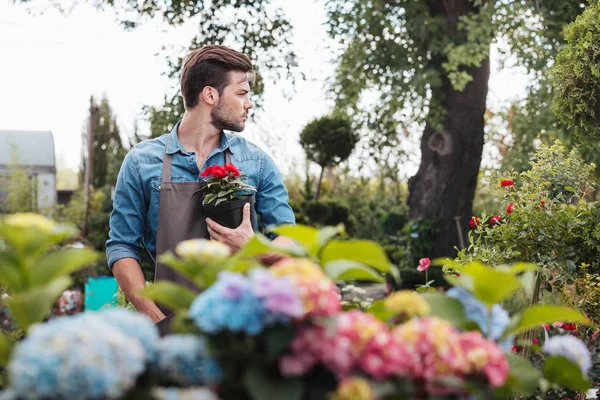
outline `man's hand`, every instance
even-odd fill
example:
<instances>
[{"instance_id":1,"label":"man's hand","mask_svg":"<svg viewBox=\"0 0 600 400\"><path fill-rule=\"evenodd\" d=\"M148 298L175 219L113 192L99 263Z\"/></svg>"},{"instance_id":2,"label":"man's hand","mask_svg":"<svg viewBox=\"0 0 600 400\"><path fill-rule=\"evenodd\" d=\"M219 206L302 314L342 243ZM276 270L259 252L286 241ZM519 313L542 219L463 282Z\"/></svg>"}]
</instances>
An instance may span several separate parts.
<instances>
[{"instance_id":1,"label":"man's hand","mask_svg":"<svg viewBox=\"0 0 600 400\"><path fill-rule=\"evenodd\" d=\"M208 229L211 239L216 240L229 246L234 253L244 246L254 234L250 218L250 205L248 202L243 209L243 219L241 224L235 229L231 229L223 226L208 218L206 220Z\"/></svg>"}]
</instances>

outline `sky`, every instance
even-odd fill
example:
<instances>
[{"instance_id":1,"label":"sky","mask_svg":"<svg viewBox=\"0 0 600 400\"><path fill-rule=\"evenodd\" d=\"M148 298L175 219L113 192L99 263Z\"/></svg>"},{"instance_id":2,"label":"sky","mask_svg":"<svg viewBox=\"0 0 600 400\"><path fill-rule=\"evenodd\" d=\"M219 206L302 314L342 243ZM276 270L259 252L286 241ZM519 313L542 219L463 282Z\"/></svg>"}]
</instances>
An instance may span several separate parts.
<instances>
[{"instance_id":1,"label":"sky","mask_svg":"<svg viewBox=\"0 0 600 400\"><path fill-rule=\"evenodd\" d=\"M115 113L125 143L133 131L134 121L138 118L143 133L148 127L141 112L143 105L160 105L166 92L170 91L176 83L161 74L166 70L164 56L157 55L163 45L186 46L193 36L194 27L189 25L164 31L164 24L151 21L132 31L125 31L116 23L113 12L102 12L86 5L77 6L66 16L53 9L31 15L24 6L0 0L0 129L20 129L51 130L54 135L58 168L79 168L81 156L81 133L85 124L91 95L99 98L106 95ZM294 27L293 43L302 70L308 79L297 84L295 96L288 100L273 83L266 88L264 108L256 122L249 123L243 134L272 155L282 172L303 171L304 157L297 140L302 127L312 120L331 111L331 104L325 100L325 78L335 71L331 52L326 50L331 43L323 26L325 16L320 0L280 1L282 6ZM524 94L527 77L520 70L498 70L497 55L493 50L488 106L493 109ZM404 166L406 176L412 175L418 167L418 149L411 163Z\"/></svg>"}]
</instances>

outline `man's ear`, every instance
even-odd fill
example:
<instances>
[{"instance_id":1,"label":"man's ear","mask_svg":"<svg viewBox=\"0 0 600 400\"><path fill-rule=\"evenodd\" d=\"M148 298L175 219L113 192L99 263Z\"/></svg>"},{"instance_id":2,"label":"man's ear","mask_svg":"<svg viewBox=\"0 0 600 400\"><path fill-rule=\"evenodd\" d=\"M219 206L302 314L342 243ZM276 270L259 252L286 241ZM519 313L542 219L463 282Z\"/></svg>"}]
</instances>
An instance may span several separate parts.
<instances>
[{"instance_id":1,"label":"man's ear","mask_svg":"<svg viewBox=\"0 0 600 400\"><path fill-rule=\"evenodd\" d=\"M201 100L205 103L212 106L217 104L219 100L219 95L218 91L214 88L210 86L205 86L201 93L200 94Z\"/></svg>"}]
</instances>

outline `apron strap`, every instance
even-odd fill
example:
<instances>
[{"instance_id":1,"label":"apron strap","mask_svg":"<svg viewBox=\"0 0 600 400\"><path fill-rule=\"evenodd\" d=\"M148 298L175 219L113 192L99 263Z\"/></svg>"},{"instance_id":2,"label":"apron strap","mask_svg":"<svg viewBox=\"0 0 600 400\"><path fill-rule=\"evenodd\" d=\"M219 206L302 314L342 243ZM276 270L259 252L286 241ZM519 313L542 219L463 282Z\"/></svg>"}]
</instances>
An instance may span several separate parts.
<instances>
[{"instance_id":1,"label":"apron strap","mask_svg":"<svg viewBox=\"0 0 600 400\"><path fill-rule=\"evenodd\" d=\"M166 141L163 164L162 169L162 181L160 182L170 182L171 180L172 155L168 153L167 153L169 138L167 136Z\"/></svg>"},{"instance_id":2,"label":"apron strap","mask_svg":"<svg viewBox=\"0 0 600 400\"><path fill-rule=\"evenodd\" d=\"M229 149L228 147L225 151L225 164L227 164L231 163L231 154Z\"/></svg>"}]
</instances>

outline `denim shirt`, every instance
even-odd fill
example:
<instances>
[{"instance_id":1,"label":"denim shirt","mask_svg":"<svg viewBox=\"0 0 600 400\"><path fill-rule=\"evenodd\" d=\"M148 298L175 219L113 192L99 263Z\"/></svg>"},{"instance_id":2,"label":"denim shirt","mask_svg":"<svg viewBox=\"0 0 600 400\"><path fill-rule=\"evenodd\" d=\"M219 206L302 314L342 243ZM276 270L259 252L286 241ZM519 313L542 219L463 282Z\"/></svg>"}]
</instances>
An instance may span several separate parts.
<instances>
[{"instance_id":1,"label":"denim shirt","mask_svg":"<svg viewBox=\"0 0 600 400\"><path fill-rule=\"evenodd\" d=\"M158 215L160 203L160 189L163 157L167 138L169 139L167 152L172 155L172 182L202 181L196 160L196 154L185 151L177 136L178 122L170 133L157 138L146 140L136 145L125 157L119 172L114 195L113 208L110 219L109 239L106 243L106 252L109 270L116 260L129 257L140 261L139 253L144 245L154 261L156 256L156 235L158 227ZM273 160L257 146L238 135L222 132L220 139L220 145L211 152L201 169L214 164L221 165L225 163L225 150L229 148L232 162L244 173L248 176L247 183L257 188L255 203L255 208L263 227L272 225L295 224L295 218L292 210L288 203L288 194L281 175Z\"/></svg>"}]
</instances>

